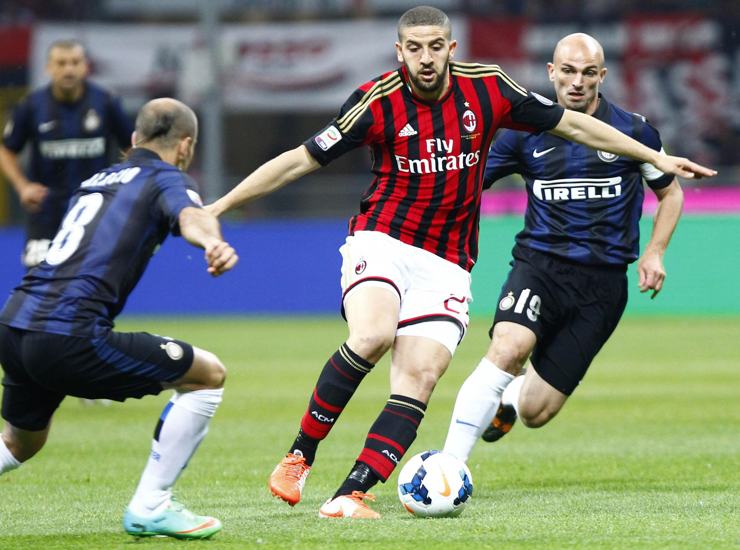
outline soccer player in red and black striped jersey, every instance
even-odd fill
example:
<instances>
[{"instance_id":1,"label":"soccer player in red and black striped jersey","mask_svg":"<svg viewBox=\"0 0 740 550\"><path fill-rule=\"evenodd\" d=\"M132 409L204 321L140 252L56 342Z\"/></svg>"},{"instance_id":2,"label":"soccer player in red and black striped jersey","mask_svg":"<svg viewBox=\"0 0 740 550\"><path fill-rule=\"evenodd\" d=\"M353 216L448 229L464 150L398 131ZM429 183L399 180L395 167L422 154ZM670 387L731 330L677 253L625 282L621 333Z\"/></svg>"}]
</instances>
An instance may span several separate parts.
<instances>
[{"instance_id":1,"label":"soccer player in red and black striped jersey","mask_svg":"<svg viewBox=\"0 0 740 550\"><path fill-rule=\"evenodd\" d=\"M350 220L347 242L341 247L343 308L349 327L349 337L329 359L318 378L296 438L270 477L271 492L293 506L298 502L321 440L326 437L364 377L388 350L392 350L390 396L369 431L365 444L344 483L320 509L320 517L379 518L364 502L368 490L379 481L386 480L414 440L434 386L447 367L467 327L470 295L470 271L476 261L480 196L486 155L497 128L503 127L535 132L550 131L597 148L659 164L664 172L702 173L703 168L684 159L664 157L656 161L657 153L587 115L572 112L515 84L499 67L452 62L456 46L446 14L435 8L423 6L409 10L399 19L396 52L401 66L362 85L353 93L330 124L301 145L268 161L208 208L217 215L273 191L326 164L350 150L365 144L372 150L374 179L361 199L360 212Z\"/></svg>"}]
</instances>

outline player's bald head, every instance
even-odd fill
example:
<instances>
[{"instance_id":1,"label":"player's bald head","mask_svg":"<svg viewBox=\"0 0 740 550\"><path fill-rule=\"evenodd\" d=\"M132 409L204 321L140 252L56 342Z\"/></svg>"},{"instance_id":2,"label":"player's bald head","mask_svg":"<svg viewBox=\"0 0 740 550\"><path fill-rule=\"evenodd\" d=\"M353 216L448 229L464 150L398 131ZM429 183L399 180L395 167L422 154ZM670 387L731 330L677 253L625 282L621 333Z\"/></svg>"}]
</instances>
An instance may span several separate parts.
<instances>
[{"instance_id":1,"label":"player's bald head","mask_svg":"<svg viewBox=\"0 0 740 550\"><path fill-rule=\"evenodd\" d=\"M197 139L198 125L195 113L186 104L171 98L160 98L149 101L141 108L137 116L135 124L136 140L137 145L145 143L156 143L164 147L173 147L184 138L191 137L194 141Z\"/></svg>"},{"instance_id":2,"label":"player's bald head","mask_svg":"<svg viewBox=\"0 0 740 550\"><path fill-rule=\"evenodd\" d=\"M589 61L595 64L601 69L604 65L605 61L603 48L597 40L588 34L582 33L573 33L562 38L557 44L553 53L553 63L557 65L561 61L572 59L577 60L582 62Z\"/></svg>"},{"instance_id":3,"label":"player's bald head","mask_svg":"<svg viewBox=\"0 0 740 550\"><path fill-rule=\"evenodd\" d=\"M417 6L406 11L399 19L397 30L399 41L403 41L402 33L405 29L410 27L431 26L441 27L445 29L446 38L450 41L451 35L451 24L449 19L445 12L434 7L428 6Z\"/></svg>"}]
</instances>

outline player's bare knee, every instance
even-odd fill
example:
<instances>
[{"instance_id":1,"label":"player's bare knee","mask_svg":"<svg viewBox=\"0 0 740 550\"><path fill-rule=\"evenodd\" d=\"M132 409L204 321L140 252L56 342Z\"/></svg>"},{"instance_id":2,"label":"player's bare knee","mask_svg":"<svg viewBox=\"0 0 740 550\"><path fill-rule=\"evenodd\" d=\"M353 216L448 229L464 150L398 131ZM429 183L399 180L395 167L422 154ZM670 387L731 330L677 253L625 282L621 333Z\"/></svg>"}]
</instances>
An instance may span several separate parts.
<instances>
[{"instance_id":1,"label":"player's bare knee","mask_svg":"<svg viewBox=\"0 0 740 550\"><path fill-rule=\"evenodd\" d=\"M499 368L512 374L518 375L521 371L529 355L529 350L517 345L513 340L500 340L493 342L487 354L487 358Z\"/></svg>"},{"instance_id":2,"label":"player's bare knee","mask_svg":"<svg viewBox=\"0 0 740 550\"><path fill-rule=\"evenodd\" d=\"M24 462L30 459L42 449L46 441L46 432L24 432L25 437L15 437L13 429L6 429L2 434L3 441L6 447L16 460L20 462Z\"/></svg>"},{"instance_id":3,"label":"player's bare knee","mask_svg":"<svg viewBox=\"0 0 740 550\"><path fill-rule=\"evenodd\" d=\"M501 369L513 374L518 375L531 354L535 341L530 331L522 332L521 327L503 322L495 325L493 329L492 339L486 357Z\"/></svg>"},{"instance_id":4,"label":"player's bare knee","mask_svg":"<svg viewBox=\"0 0 740 550\"><path fill-rule=\"evenodd\" d=\"M211 352L198 348L194 348L195 354L194 362L190 372L182 381L187 385L187 389L191 390L195 387L202 389L218 389L224 386L226 375L226 368L217 356Z\"/></svg>"},{"instance_id":5,"label":"player's bare knee","mask_svg":"<svg viewBox=\"0 0 740 550\"><path fill-rule=\"evenodd\" d=\"M391 347L395 338L395 334L385 334L381 332L370 332L366 333L352 335L347 342L350 349L361 357L372 363L376 363Z\"/></svg>"},{"instance_id":6,"label":"player's bare knee","mask_svg":"<svg viewBox=\"0 0 740 550\"><path fill-rule=\"evenodd\" d=\"M223 387L226 379L226 368L216 355L212 355L211 361L209 365L207 386L211 389L218 389Z\"/></svg>"}]
</instances>

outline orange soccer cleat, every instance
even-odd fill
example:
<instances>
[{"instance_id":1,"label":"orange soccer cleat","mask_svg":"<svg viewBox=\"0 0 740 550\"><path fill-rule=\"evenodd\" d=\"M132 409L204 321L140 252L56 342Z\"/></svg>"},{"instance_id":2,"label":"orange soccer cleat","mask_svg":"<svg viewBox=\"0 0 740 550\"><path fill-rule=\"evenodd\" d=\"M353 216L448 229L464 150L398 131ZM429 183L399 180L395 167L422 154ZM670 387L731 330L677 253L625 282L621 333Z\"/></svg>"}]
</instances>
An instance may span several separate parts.
<instances>
[{"instance_id":1,"label":"orange soccer cleat","mask_svg":"<svg viewBox=\"0 0 740 550\"><path fill-rule=\"evenodd\" d=\"M296 505L301 499L303 487L311 469L303 456L291 453L288 453L275 468L269 478L269 488L273 495L283 500L292 506Z\"/></svg>"},{"instance_id":2,"label":"orange soccer cleat","mask_svg":"<svg viewBox=\"0 0 740 550\"><path fill-rule=\"evenodd\" d=\"M364 519L380 519L380 514L371 509L364 501L366 499L372 501L376 500L374 495L358 491L354 491L349 495L343 495L326 501L319 511L319 517L324 518L341 518Z\"/></svg>"},{"instance_id":3,"label":"orange soccer cleat","mask_svg":"<svg viewBox=\"0 0 740 550\"><path fill-rule=\"evenodd\" d=\"M495 442L508 433L512 428L517 418L516 411L512 405L505 405L501 404L498 409L497 412L490 425L483 433L481 437L485 442Z\"/></svg>"}]
</instances>

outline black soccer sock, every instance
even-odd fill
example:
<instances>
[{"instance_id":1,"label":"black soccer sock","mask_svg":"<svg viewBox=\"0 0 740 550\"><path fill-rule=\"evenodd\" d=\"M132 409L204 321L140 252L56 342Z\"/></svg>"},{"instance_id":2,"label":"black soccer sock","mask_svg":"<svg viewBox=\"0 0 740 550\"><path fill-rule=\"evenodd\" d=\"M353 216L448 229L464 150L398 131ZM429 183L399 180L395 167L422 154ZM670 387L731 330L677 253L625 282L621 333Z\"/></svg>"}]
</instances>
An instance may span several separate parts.
<instances>
[{"instance_id":1,"label":"black soccer sock","mask_svg":"<svg viewBox=\"0 0 740 550\"><path fill-rule=\"evenodd\" d=\"M354 491L368 492L380 479L367 464L357 461L354 465L348 476L336 492L332 498L344 495L350 495Z\"/></svg>"},{"instance_id":2,"label":"black soccer sock","mask_svg":"<svg viewBox=\"0 0 740 550\"><path fill-rule=\"evenodd\" d=\"M313 463L319 442L326 437L361 382L374 365L353 352L345 343L332 356L325 365L318 379L306 411L302 419L299 433L289 452L298 452L303 455L308 465Z\"/></svg>"},{"instance_id":3,"label":"black soccer sock","mask_svg":"<svg viewBox=\"0 0 740 550\"><path fill-rule=\"evenodd\" d=\"M384 408L369 431L364 447L357 459L355 467L334 496L350 494L356 489L365 492L379 481L386 481L416 437L418 427L424 416L426 408L425 404L412 398L395 394L390 396ZM369 474L365 474L365 468L369 470Z\"/></svg>"}]
</instances>

